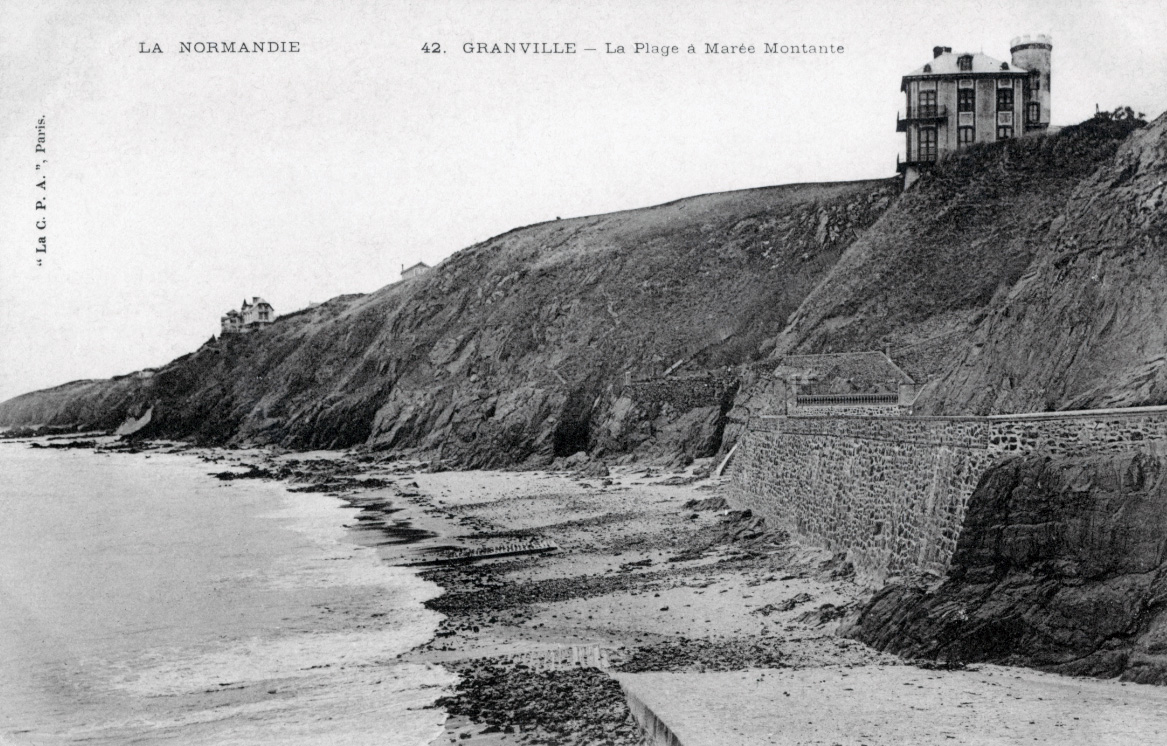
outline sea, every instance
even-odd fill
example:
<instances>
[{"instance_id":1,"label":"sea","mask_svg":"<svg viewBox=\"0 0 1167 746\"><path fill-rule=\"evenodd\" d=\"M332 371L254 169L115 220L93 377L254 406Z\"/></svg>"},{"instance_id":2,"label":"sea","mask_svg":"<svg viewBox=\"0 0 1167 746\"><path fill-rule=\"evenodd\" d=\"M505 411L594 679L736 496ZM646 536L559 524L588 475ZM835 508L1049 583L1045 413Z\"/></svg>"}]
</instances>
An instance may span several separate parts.
<instances>
[{"instance_id":1,"label":"sea","mask_svg":"<svg viewBox=\"0 0 1167 746\"><path fill-rule=\"evenodd\" d=\"M282 484L252 480L219 481L208 473L218 469L188 454L120 453L30 448L26 442L0 442L0 744L325 744L398 746L426 744L442 732L445 714L431 705L454 681L440 666L400 662L398 655L431 638L440 617L421 605L440 591L407 569L386 564L374 548L353 539L356 510L327 495L291 492Z\"/></svg>"}]
</instances>

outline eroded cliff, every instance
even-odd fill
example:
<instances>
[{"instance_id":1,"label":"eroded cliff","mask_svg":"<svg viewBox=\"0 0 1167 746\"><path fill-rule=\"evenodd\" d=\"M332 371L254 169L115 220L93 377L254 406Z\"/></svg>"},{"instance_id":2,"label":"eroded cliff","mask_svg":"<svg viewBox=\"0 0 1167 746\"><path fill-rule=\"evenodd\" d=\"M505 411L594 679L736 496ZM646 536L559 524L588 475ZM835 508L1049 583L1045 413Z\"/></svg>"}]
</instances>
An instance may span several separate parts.
<instances>
[{"instance_id":1,"label":"eroded cliff","mask_svg":"<svg viewBox=\"0 0 1167 746\"><path fill-rule=\"evenodd\" d=\"M423 277L283 317L263 333L223 338L163 367L155 377L38 392L0 404L0 426L103 427L152 409L152 420L139 433L220 443L258 442L300 447L420 448L454 465L540 464L581 451L604 456L635 453L670 459L709 455L736 437L748 412L773 400L765 361L787 353L885 349L922 384L917 413L991 413L1166 402L1164 182L1167 177L1167 118L1150 124L1099 118L1051 135L971 148L949 159L902 195L894 180L786 186L701 196L649 208L522 227L457 253ZM692 382L649 389L628 383L659 378Z\"/></svg>"},{"instance_id":2,"label":"eroded cliff","mask_svg":"<svg viewBox=\"0 0 1167 746\"><path fill-rule=\"evenodd\" d=\"M139 435L190 438L204 442L259 442L301 447L421 448L454 465L475 466L545 462L583 450L604 451L646 449L666 457L707 455L719 446L721 406L661 414L619 404L626 380L655 377L684 359L704 368L721 369L756 356L762 334L782 322L852 243L896 199L896 184L882 181L776 187L697 197L646 209L546 223L512 231L455 254L426 275L364 296L345 297L280 319L258 334L228 335L167 366L98 413L78 400L46 408L37 393L0 405L0 425L102 426L153 407L152 419Z\"/></svg>"}]
</instances>

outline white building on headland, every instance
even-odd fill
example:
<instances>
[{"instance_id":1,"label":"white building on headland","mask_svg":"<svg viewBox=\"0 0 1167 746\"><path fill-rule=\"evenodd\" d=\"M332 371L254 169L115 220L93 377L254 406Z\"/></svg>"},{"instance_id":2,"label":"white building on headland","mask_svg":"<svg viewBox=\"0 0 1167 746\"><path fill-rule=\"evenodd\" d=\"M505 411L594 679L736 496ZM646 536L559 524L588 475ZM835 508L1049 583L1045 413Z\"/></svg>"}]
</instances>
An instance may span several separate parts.
<instances>
[{"instance_id":1,"label":"white building on headland","mask_svg":"<svg viewBox=\"0 0 1167 746\"><path fill-rule=\"evenodd\" d=\"M270 304L260 297L253 297L249 303L245 298L239 311L230 310L221 317L221 333L231 333L248 332L257 330L273 322L275 317L274 310Z\"/></svg>"}]
</instances>

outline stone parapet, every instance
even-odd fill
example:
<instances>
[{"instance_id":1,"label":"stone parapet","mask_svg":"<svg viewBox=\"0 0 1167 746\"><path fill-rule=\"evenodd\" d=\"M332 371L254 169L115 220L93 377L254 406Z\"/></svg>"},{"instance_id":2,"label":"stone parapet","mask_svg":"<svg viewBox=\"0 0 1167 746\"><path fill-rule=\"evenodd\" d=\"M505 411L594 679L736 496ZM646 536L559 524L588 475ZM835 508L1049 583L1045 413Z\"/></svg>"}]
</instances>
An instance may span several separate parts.
<instances>
[{"instance_id":1,"label":"stone parapet","mask_svg":"<svg viewBox=\"0 0 1167 746\"><path fill-rule=\"evenodd\" d=\"M962 527L967 502L981 476L994 462L1021 453L1046 452L1055 455L1081 455L1133 450L1167 452L1167 406L1123 410L1103 410L982 417L809 416L764 416L751 418L732 465L729 499L736 507L749 508L806 539L846 554L861 573L877 581L892 575L919 572L942 574L946 571Z\"/></svg>"}]
</instances>

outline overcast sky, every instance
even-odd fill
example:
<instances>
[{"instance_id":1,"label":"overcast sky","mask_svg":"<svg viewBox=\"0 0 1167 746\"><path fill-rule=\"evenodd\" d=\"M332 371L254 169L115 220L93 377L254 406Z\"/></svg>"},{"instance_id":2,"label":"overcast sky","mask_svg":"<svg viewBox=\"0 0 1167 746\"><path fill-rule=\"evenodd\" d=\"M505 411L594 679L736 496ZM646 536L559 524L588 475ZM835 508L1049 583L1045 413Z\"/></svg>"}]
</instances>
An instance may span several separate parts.
<instances>
[{"instance_id":1,"label":"overcast sky","mask_svg":"<svg viewBox=\"0 0 1167 746\"><path fill-rule=\"evenodd\" d=\"M1021 34L1053 34L1053 123L1072 124L1103 108L1128 104L1154 117L1167 107L1167 16L1160 2L884 2L498 2L290 2L260 1L78 2L0 0L0 364L0 398L76 379L105 377L165 363L216 334L221 313L260 294L283 313L344 293L372 291L397 279L402 264L437 263L455 251L519 225L643 206L696 194L794 182L891 177L903 137L895 132L900 76L926 62L937 43L1009 60L1009 39ZM180 42L297 41L299 53L180 54ZM466 55L463 43L525 42L576 43L575 55ZM765 43L843 46L843 54L763 54ZM754 44L755 54L708 55L704 44ZM679 55L633 54L636 43L680 46ZM37 120L44 116L46 154L35 153ZM34 248L43 234L49 249L38 267ZM606 43L625 45L627 55L605 54ZM163 54L140 54L142 44L162 46ZM422 53L424 43L441 44L442 53Z\"/></svg>"}]
</instances>

